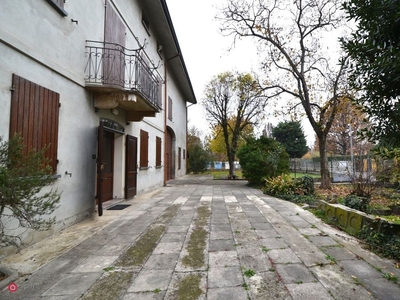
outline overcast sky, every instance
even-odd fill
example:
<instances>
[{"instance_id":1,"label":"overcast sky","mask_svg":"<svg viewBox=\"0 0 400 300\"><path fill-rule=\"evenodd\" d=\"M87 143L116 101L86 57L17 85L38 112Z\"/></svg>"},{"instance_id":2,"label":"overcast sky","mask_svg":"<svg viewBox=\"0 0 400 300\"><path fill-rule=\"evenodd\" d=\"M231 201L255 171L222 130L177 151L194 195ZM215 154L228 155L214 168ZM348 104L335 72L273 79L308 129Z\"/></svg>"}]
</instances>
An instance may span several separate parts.
<instances>
[{"instance_id":1,"label":"overcast sky","mask_svg":"<svg viewBox=\"0 0 400 300\"><path fill-rule=\"evenodd\" d=\"M229 51L233 42L233 37L224 37L220 32L220 22L214 18L218 12L217 8L223 6L226 0L166 0L182 52L185 63L194 89L198 104L189 107L189 126L194 126L206 133L208 126L200 103L203 98L204 86L215 76L223 72L230 71L248 72L257 71L258 59L255 47L250 40L243 40L236 43L234 48ZM313 134L307 128L307 123L305 130L308 136L307 140L312 144Z\"/></svg>"}]
</instances>

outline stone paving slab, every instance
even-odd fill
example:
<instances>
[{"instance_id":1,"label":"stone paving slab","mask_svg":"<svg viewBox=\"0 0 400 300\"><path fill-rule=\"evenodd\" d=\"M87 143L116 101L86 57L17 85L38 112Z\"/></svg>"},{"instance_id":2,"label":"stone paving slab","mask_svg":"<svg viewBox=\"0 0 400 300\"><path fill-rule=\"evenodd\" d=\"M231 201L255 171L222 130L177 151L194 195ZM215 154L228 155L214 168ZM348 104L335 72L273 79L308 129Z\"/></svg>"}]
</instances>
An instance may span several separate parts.
<instances>
[{"instance_id":1,"label":"stone paving slab","mask_svg":"<svg viewBox=\"0 0 400 300\"><path fill-rule=\"evenodd\" d=\"M342 272L339 266L335 264L332 265L316 266L310 269L315 276L318 280L335 299L364 299L362 300L374 299L370 292L369 292L362 286L352 277L349 274Z\"/></svg>"},{"instance_id":2,"label":"stone paving slab","mask_svg":"<svg viewBox=\"0 0 400 300\"><path fill-rule=\"evenodd\" d=\"M283 283L288 284L298 284L315 282L316 279L307 267L300 263L296 263L298 264L280 264L276 265L276 269L282 279Z\"/></svg>"},{"instance_id":3,"label":"stone paving slab","mask_svg":"<svg viewBox=\"0 0 400 300\"><path fill-rule=\"evenodd\" d=\"M247 298L247 292L241 287L226 287L224 288L212 288L208 289L207 295L207 299L210 300L219 300L223 299L236 300L242 300Z\"/></svg>"},{"instance_id":4,"label":"stone paving slab","mask_svg":"<svg viewBox=\"0 0 400 300\"><path fill-rule=\"evenodd\" d=\"M189 299L187 293L198 293L197 299L259 300L272 299L400 299L400 285L383 278L382 273L392 272L400 278L400 270L393 267L393 262L382 259L360 247L356 239L325 224L295 204L264 195L261 191L247 187L243 181L210 181L207 176L186 176L181 180L175 180L147 197L139 196L125 202L133 204L126 211L105 211L105 217L114 220L107 225L92 228L92 235L68 248L48 263L36 269L32 275L23 277L16 281L20 290L11 294L5 289L0 294L0 299L78 299L88 291L90 287L101 279L107 283L107 272L113 272L115 261L133 247L150 226L162 222L164 230L155 243L136 250L146 252L140 265L118 267L133 274L116 296L103 299L172 300L183 293L182 299ZM196 228L204 228L204 240L197 244L189 244L190 237ZM201 257L202 265L194 268L182 263L183 258L194 254L197 260ZM172 205L178 205L178 212L169 218L168 214L158 219ZM199 211L203 207L210 208L210 216L199 223L201 218Z\"/></svg>"},{"instance_id":5,"label":"stone paving slab","mask_svg":"<svg viewBox=\"0 0 400 300\"><path fill-rule=\"evenodd\" d=\"M287 284L286 286L293 300L335 300L322 285L321 283L302 283L300 284Z\"/></svg>"},{"instance_id":6,"label":"stone paving slab","mask_svg":"<svg viewBox=\"0 0 400 300\"><path fill-rule=\"evenodd\" d=\"M85 292L95 281L97 279L102 275L99 271L95 273L81 273L69 274L64 277L49 289L42 295L47 296L70 295L75 295L79 296Z\"/></svg>"},{"instance_id":7,"label":"stone paving slab","mask_svg":"<svg viewBox=\"0 0 400 300\"><path fill-rule=\"evenodd\" d=\"M239 266L223 267L219 267L215 266L209 268L208 275L208 287L212 289L213 288L217 288L232 287L241 286L244 282L240 267Z\"/></svg>"}]
</instances>

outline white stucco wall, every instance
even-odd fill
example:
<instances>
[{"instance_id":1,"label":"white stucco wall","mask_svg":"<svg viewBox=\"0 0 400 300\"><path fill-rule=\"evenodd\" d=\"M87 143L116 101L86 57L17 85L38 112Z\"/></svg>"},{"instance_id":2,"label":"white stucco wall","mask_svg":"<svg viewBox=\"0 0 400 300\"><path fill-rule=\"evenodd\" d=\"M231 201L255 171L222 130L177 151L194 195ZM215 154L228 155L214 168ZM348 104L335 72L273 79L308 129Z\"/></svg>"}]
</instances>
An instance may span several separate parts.
<instances>
[{"instance_id":1,"label":"white stucco wall","mask_svg":"<svg viewBox=\"0 0 400 300\"><path fill-rule=\"evenodd\" d=\"M52 187L62 191L60 207L54 214L57 218L57 223L50 233L25 233L25 237L32 242L81 220L94 212L94 204L96 180L97 130L100 118L107 118L117 122L125 127L125 135L115 134L114 178L114 198L124 198L125 176L125 137L129 134L138 138L138 163L140 156L140 129L149 133L149 170L138 170L137 194L147 192L163 185L164 176L165 114L165 88L163 84L163 108L155 117L147 117L141 122L131 122L127 124L124 111L120 109L118 115L112 114L110 110L103 109L96 111L93 106L92 93L85 89L84 75L85 61L85 40L103 41L104 35L104 1L67 0L64 8L68 13L68 17L63 17L45 1L27 0L22 1L2 0L0 8L0 135L8 140L10 117L11 81L13 73L60 94L60 107L58 141L58 159L57 174L60 176ZM157 41L155 35L148 35L141 22L141 10L136 1L127 0L112 1L123 17L126 27L126 47L135 49L146 40L146 52L154 64L159 66L159 75L164 77L164 63L157 52ZM168 94L174 101L173 122L167 121L167 125L173 129L176 136L175 149L176 153L175 176L180 177L186 173L186 159L182 158L180 171L178 170L177 153L179 147L186 152L186 104L179 91L172 75L168 74L166 83ZM162 139L162 168L155 168L156 150L155 141L157 136ZM77 20L78 24L70 21ZM71 177L65 172L72 173Z\"/></svg>"},{"instance_id":2,"label":"white stucco wall","mask_svg":"<svg viewBox=\"0 0 400 300\"><path fill-rule=\"evenodd\" d=\"M183 148L186 154L186 146L187 124L187 119L186 102L182 96L180 92L172 74L169 71L167 76L168 92L168 96L171 97L173 104L173 108L172 121L167 118L167 124L174 132L176 137L175 148L175 154L176 177L180 177L186 174L186 156L183 160ZM182 169L178 170L178 150L179 146L182 150L181 163L181 168Z\"/></svg>"}]
</instances>

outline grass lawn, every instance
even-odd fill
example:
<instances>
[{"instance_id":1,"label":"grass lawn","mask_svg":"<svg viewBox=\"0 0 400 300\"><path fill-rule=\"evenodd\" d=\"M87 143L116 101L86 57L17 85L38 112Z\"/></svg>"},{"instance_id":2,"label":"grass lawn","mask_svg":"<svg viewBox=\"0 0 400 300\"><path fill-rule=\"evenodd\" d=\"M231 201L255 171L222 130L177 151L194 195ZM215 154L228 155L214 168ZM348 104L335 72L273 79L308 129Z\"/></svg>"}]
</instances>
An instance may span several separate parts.
<instances>
[{"instance_id":1,"label":"grass lawn","mask_svg":"<svg viewBox=\"0 0 400 300\"><path fill-rule=\"evenodd\" d=\"M304 176L308 176L314 178L320 178L321 176L320 174L310 173L305 173L295 172L297 173L292 172L290 173L289 173L292 178L299 178Z\"/></svg>"},{"instance_id":2,"label":"grass lawn","mask_svg":"<svg viewBox=\"0 0 400 300\"><path fill-rule=\"evenodd\" d=\"M229 174L229 170L209 170L205 173L208 174L212 174L214 179L222 179L227 178ZM235 170L235 175L236 175L238 179L242 179L242 171L240 170Z\"/></svg>"}]
</instances>

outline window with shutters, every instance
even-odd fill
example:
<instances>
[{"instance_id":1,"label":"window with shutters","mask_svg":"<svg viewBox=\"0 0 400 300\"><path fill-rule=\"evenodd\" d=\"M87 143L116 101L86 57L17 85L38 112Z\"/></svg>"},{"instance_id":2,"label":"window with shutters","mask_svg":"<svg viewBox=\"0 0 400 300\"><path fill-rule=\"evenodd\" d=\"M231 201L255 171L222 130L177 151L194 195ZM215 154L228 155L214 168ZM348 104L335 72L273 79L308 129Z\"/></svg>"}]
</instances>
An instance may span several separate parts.
<instances>
[{"instance_id":1,"label":"window with shutters","mask_svg":"<svg viewBox=\"0 0 400 300\"><path fill-rule=\"evenodd\" d=\"M11 111L10 120L10 139L17 133L21 135L26 146L26 153L33 149L39 149L48 148L44 156L49 159L54 175L57 170L58 129L59 121L59 94L14 74L13 73L12 80Z\"/></svg>"},{"instance_id":2,"label":"window with shutters","mask_svg":"<svg viewBox=\"0 0 400 300\"><path fill-rule=\"evenodd\" d=\"M61 15L66 16L68 15L66 11L64 10L64 6L65 0L46 0L50 5L58 11Z\"/></svg>"},{"instance_id":3,"label":"window with shutters","mask_svg":"<svg viewBox=\"0 0 400 300\"><path fill-rule=\"evenodd\" d=\"M171 98L169 96L168 101L168 118L171 122L173 118L172 117L172 107L173 103L171 102L173 102Z\"/></svg>"},{"instance_id":4,"label":"window with shutters","mask_svg":"<svg viewBox=\"0 0 400 300\"><path fill-rule=\"evenodd\" d=\"M144 131L145 130L140 130L140 168L143 169L147 169L148 167L148 132Z\"/></svg>"},{"instance_id":5,"label":"window with shutters","mask_svg":"<svg viewBox=\"0 0 400 300\"><path fill-rule=\"evenodd\" d=\"M178 147L178 170L182 169L181 168L181 149L182 148Z\"/></svg>"},{"instance_id":6,"label":"window with shutters","mask_svg":"<svg viewBox=\"0 0 400 300\"><path fill-rule=\"evenodd\" d=\"M161 153L162 145L162 141L160 137L156 137L156 166L157 168L161 168Z\"/></svg>"}]
</instances>

